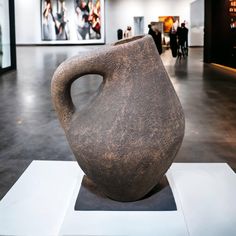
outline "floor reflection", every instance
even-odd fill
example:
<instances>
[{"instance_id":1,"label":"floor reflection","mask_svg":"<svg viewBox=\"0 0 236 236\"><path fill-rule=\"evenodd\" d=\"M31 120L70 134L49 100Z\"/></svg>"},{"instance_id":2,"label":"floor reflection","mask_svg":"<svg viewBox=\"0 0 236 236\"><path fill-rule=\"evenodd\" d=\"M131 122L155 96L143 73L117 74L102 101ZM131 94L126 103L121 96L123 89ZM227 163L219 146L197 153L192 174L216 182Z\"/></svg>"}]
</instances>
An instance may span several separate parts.
<instances>
[{"instance_id":1,"label":"floor reflection","mask_svg":"<svg viewBox=\"0 0 236 236\"><path fill-rule=\"evenodd\" d=\"M69 57L84 53L93 50L99 46L90 46L42 47L17 47L17 53L18 71L10 72L0 76L0 171L0 200L22 173L32 160L75 160L69 147L59 123L52 105L50 90L51 79L57 66ZM203 52L202 48L190 48L188 58L177 61L171 55L170 50L165 51L161 56L163 62L184 109L186 121L186 129L183 144L175 160L179 162L226 162L236 171L236 75L209 65L202 63ZM71 92L73 101L78 109L82 109L91 102L98 92L103 77L95 75L88 75L79 79L72 85Z\"/></svg>"}]
</instances>

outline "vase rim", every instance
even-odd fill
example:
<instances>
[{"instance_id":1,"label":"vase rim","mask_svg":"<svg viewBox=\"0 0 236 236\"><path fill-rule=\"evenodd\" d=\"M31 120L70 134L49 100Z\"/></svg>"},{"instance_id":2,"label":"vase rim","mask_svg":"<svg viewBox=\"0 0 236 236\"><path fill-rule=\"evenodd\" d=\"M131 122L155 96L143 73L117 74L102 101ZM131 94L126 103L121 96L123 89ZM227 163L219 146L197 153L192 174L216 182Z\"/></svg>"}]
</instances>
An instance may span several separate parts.
<instances>
[{"instance_id":1,"label":"vase rim","mask_svg":"<svg viewBox=\"0 0 236 236\"><path fill-rule=\"evenodd\" d=\"M150 37L148 36L150 35L137 35L139 36L134 36L129 38L123 39L120 40L110 45L113 46L117 46L124 45L136 42L137 41L143 40Z\"/></svg>"}]
</instances>

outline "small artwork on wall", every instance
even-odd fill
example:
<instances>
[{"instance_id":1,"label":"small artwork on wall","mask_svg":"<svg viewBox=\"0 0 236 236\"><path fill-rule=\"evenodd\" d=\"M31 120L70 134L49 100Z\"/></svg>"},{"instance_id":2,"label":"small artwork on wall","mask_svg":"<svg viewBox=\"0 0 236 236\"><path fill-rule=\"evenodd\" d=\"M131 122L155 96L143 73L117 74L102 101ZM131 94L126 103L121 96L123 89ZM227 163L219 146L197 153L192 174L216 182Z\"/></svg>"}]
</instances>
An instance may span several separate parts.
<instances>
[{"instance_id":1,"label":"small artwork on wall","mask_svg":"<svg viewBox=\"0 0 236 236\"><path fill-rule=\"evenodd\" d=\"M163 22L164 32L165 33L169 33L171 29L174 24L177 25L179 24L179 16L159 16L159 21L162 22Z\"/></svg>"},{"instance_id":2,"label":"small artwork on wall","mask_svg":"<svg viewBox=\"0 0 236 236\"><path fill-rule=\"evenodd\" d=\"M231 29L236 29L236 16L234 19L232 16L230 24Z\"/></svg>"},{"instance_id":3,"label":"small artwork on wall","mask_svg":"<svg viewBox=\"0 0 236 236\"><path fill-rule=\"evenodd\" d=\"M42 40L47 41L64 41L70 43L104 43L104 0L41 0L41 13L42 35Z\"/></svg>"},{"instance_id":4,"label":"small artwork on wall","mask_svg":"<svg viewBox=\"0 0 236 236\"><path fill-rule=\"evenodd\" d=\"M163 22L159 21L160 22L151 22L151 25L155 27L154 28L160 32L162 35L164 32Z\"/></svg>"},{"instance_id":5,"label":"small artwork on wall","mask_svg":"<svg viewBox=\"0 0 236 236\"><path fill-rule=\"evenodd\" d=\"M230 28L232 29L236 29L236 0L229 0L229 8L228 12L229 10L230 20Z\"/></svg>"}]
</instances>

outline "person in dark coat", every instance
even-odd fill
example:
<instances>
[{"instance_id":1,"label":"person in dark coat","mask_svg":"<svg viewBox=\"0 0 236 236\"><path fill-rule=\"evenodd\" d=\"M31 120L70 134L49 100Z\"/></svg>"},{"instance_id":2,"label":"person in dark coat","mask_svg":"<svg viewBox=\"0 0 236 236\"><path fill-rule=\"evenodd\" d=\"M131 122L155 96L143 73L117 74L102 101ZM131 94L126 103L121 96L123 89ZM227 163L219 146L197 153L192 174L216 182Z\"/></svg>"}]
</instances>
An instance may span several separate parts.
<instances>
[{"instance_id":1,"label":"person in dark coat","mask_svg":"<svg viewBox=\"0 0 236 236\"><path fill-rule=\"evenodd\" d=\"M123 30L122 29L118 29L117 32L117 36L118 40L121 40L123 37Z\"/></svg>"},{"instance_id":2,"label":"person in dark coat","mask_svg":"<svg viewBox=\"0 0 236 236\"><path fill-rule=\"evenodd\" d=\"M181 50L183 56L188 56L188 30L185 26L185 23L181 23L181 27L178 27L177 31L178 39L179 46Z\"/></svg>"},{"instance_id":3,"label":"person in dark coat","mask_svg":"<svg viewBox=\"0 0 236 236\"><path fill-rule=\"evenodd\" d=\"M178 47L179 47L178 45L177 36L177 32L174 28L173 26L170 31L170 35L169 33L170 39L170 46L172 54L173 57L177 57Z\"/></svg>"},{"instance_id":4,"label":"person in dark coat","mask_svg":"<svg viewBox=\"0 0 236 236\"><path fill-rule=\"evenodd\" d=\"M158 51L161 56L162 50L162 41L161 32L157 30L153 30L152 26L151 25L150 23L148 26L149 29L148 34L150 34L152 36L155 43Z\"/></svg>"}]
</instances>

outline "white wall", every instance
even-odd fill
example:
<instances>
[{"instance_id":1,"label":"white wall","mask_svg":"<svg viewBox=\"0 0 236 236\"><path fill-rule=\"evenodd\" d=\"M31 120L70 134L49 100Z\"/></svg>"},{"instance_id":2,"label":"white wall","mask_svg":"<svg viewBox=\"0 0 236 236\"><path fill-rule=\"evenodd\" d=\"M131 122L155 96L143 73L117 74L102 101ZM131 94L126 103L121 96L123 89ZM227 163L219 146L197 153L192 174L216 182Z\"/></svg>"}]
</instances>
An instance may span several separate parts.
<instances>
[{"instance_id":1,"label":"white wall","mask_svg":"<svg viewBox=\"0 0 236 236\"><path fill-rule=\"evenodd\" d=\"M194 0L105 0L105 31L106 43L110 43L117 40L117 29L121 28L123 30L129 25L133 26L133 16L144 16L145 33L147 33L147 25L152 21L158 21L158 17L168 15L180 16L180 22L184 21L184 19L188 23L187 27L190 28L190 4ZM40 0L35 1L31 0L15 0L16 22L16 44L34 44L41 43L41 35L40 12ZM189 43L191 46L191 37Z\"/></svg>"},{"instance_id":2,"label":"white wall","mask_svg":"<svg viewBox=\"0 0 236 236\"><path fill-rule=\"evenodd\" d=\"M15 21L16 39L16 43L19 44L34 44L41 43L41 38L40 7L40 0L15 0Z\"/></svg>"},{"instance_id":3,"label":"white wall","mask_svg":"<svg viewBox=\"0 0 236 236\"><path fill-rule=\"evenodd\" d=\"M116 31L120 28L124 30L126 29L127 25L133 26L133 16L144 16L145 34L148 30L148 24L152 21L158 21L158 16L166 16L171 15L176 16L180 16L180 22L187 21L188 25L190 22L190 4L191 0L107 0L106 3L106 10L105 8L106 16L106 33L107 31L106 38L108 43L115 41L117 37Z\"/></svg>"},{"instance_id":4,"label":"white wall","mask_svg":"<svg viewBox=\"0 0 236 236\"><path fill-rule=\"evenodd\" d=\"M192 45L199 46L205 45L204 44L204 0L197 0L193 2L192 1L190 8L191 25L190 32L191 41Z\"/></svg>"}]
</instances>

